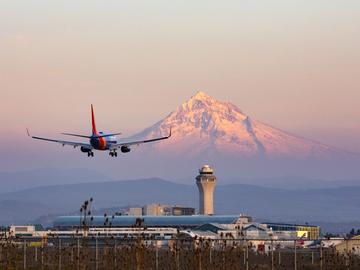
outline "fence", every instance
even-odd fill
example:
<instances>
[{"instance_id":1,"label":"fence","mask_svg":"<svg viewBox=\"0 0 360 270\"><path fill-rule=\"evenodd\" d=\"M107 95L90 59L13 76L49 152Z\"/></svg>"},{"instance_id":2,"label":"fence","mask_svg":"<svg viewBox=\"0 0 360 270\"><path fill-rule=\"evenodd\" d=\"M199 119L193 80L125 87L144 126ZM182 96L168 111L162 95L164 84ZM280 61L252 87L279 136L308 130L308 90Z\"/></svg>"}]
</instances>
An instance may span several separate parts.
<instances>
[{"instance_id":1,"label":"fence","mask_svg":"<svg viewBox=\"0 0 360 270\"><path fill-rule=\"evenodd\" d=\"M279 241L263 240L207 240L199 239L153 240L139 238L135 239L121 239L112 237L74 238L61 237L46 240L47 242L39 242L32 239L8 239L0 243L0 269L103 269L113 269L136 270L146 269L159 270L206 270L219 270L232 269L236 270L261 269L293 269L297 270L304 269L310 270L315 269L325 270L346 269L360 269L360 259L352 245L351 239L345 245L348 249L344 251L338 251L334 248L326 248L321 244L312 248L304 248L299 246L298 240L283 240ZM262 242L260 246L255 244Z\"/></svg>"}]
</instances>

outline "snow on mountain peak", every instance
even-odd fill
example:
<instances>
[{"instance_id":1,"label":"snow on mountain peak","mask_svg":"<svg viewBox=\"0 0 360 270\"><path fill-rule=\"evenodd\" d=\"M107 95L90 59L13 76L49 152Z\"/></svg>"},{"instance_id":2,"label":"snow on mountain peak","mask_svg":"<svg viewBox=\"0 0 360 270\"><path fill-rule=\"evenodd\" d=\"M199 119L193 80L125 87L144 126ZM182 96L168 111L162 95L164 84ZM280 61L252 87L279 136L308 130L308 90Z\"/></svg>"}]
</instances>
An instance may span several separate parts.
<instances>
[{"instance_id":1,"label":"snow on mountain peak","mask_svg":"<svg viewBox=\"0 0 360 270\"><path fill-rule=\"evenodd\" d=\"M200 91L198 92L188 100L181 105L182 109L187 111L194 110L199 108L203 108L207 106L211 106L217 101L210 96L203 92Z\"/></svg>"},{"instance_id":2,"label":"snow on mountain peak","mask_svg":"<svg viewBox=\"0 0 360 270\"><path fill-rule=\"evenodd\" d=\"M193 99L197 99L201 100L210 99L214 99L206 93L202 91L198 91L195 95L190 98Z\"/></svg>"},{"instance_id":3,"label":"snow on mountain peak","mask_svg":"<svg viewBox=\"0 0 360 270\"><path fill-rule=\"evenodd\" d=\"M200 155L210 155L227 154L243 156L259 156L263 157L284 156L300 157L319 156L324 156L330 151L330 147L301 138L292 135L252 119L246 115L235 105L229 102L218 101L204 92L199 91L193 96L165 118L151 127L133 137L141 137L149 138L167 135L171 126L174 134L169 140L149 146L152 150L156 150L173 153L193 156Z\"/></svg>"}]
</instances>

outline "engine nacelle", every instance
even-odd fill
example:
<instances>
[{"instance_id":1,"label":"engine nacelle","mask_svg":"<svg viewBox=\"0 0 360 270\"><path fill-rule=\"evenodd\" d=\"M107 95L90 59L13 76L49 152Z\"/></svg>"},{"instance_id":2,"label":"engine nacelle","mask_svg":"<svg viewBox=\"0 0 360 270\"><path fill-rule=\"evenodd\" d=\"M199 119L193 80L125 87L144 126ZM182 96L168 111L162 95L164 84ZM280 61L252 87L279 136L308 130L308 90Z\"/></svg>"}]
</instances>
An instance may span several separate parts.
<instances>
[{"instance_id":1,"label":"engine nacelle","mask_svg":"<svg viewBox=\"0 0 360 270\"><path fill-rule=\"evenodd\" d=\"M83 152L86 153L91 151L92 150L83 146L82 145L80 149L82 153Z\"/></svg>"},{"instance_id":2,"label":"engine nacelle","mask_svg":"<svg viewBox=\"0 0 360 270\"><path fill-rule=\"evenodd\" d=\"M126 153L130 152L132 150L127 146L122 146L121 148L121 152Z\"/></svg>"}]
</instances>

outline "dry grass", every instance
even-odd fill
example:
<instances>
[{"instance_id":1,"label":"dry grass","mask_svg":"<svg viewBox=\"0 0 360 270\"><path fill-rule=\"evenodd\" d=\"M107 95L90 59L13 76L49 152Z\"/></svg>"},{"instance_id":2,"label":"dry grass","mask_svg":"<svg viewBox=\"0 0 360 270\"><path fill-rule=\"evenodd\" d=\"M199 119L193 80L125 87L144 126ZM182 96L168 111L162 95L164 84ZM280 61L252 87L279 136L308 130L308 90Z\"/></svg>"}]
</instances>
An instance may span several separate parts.
<instances>
[{"instance_id":1,"label":"dry grass","mask_svg":"<svg viewBox=\"0 0 360 270\"><path fill-rule=\"evenodd\" d=\"M204 240L169 240L165 246L158 247L155 240L131 239L117 239L109 237L96 239L86 238L74 238L48 239L49 244L33 247L29 241L17 240L7 240L2 242L0 246L0 269L57 269L111 269L134 270L148 269L159 270L194 270L202 269L207 270L244 269L295 269L295 254L294 249L267 251L267 253L259 253L246 246L246 242L242 241L229 243L222 241L216 243ZM333 249L322 249L322 263L320 257L320 250L298 249L296 253L296 269L327 269L331 270L342 269L360 269L360 257L353 254L343 255L339 254Z\"/></svg>"}]
</instances>

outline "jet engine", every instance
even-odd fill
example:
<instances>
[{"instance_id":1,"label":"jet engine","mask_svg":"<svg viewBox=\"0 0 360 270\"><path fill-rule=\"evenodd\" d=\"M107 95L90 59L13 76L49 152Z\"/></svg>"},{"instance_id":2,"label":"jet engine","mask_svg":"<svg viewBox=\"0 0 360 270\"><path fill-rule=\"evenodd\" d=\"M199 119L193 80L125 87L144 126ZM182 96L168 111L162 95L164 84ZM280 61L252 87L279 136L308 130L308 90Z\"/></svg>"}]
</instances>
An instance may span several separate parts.
<instances>
[{"instance_id":1,"label":"jet engine","mask_svg":"<svg viewBox=\"0 0 360 270\"><path fill-rule=\"evenodd\" d=\"M122 146L121 148L121 152L126 153L130 152L132 150L127 146Z\"/></svg>"},{"instance_id":2,"label":"jet engine","mask_svg":"<svg viewBox=\"0 0 360 270\"><path fill-rule=\"evenodd\" d=\"M83 152L86 153L91 152L91 149L87 148L83 146L82 145L80 149L82 153Z\"/></svg>"}]
</instances>

